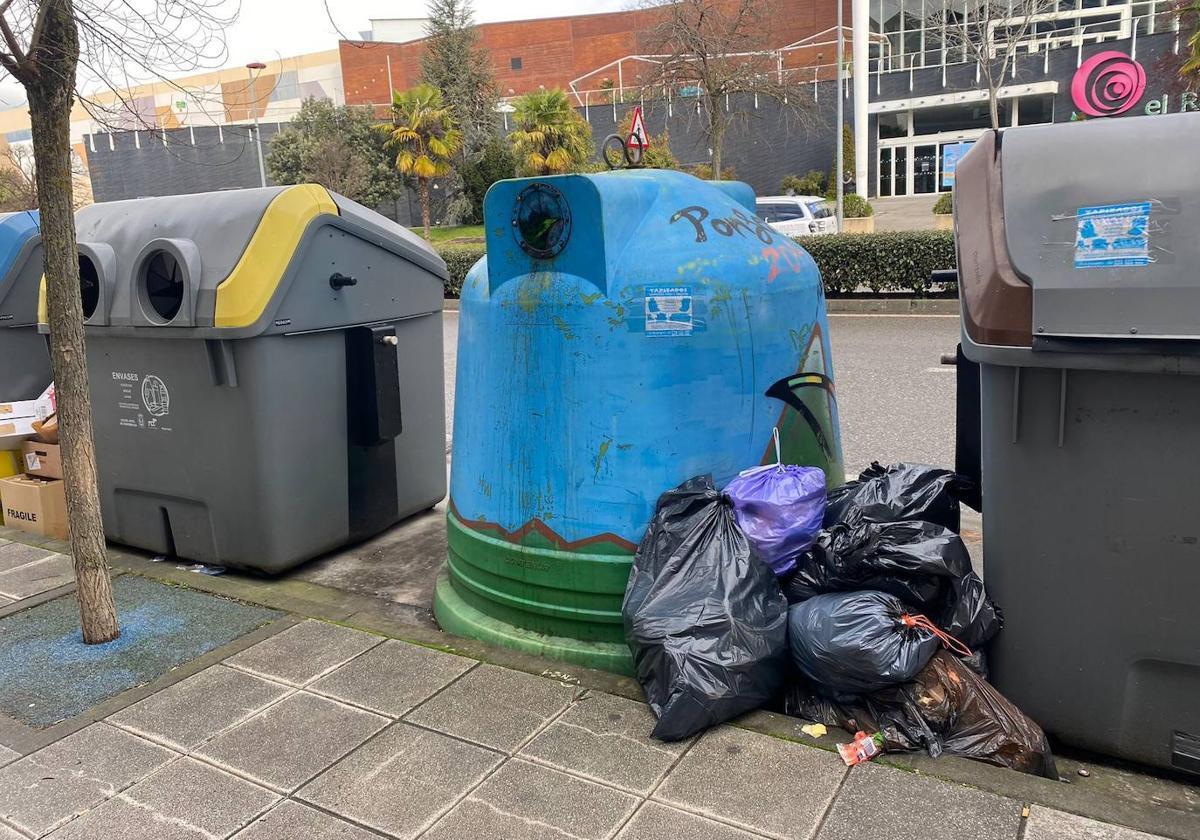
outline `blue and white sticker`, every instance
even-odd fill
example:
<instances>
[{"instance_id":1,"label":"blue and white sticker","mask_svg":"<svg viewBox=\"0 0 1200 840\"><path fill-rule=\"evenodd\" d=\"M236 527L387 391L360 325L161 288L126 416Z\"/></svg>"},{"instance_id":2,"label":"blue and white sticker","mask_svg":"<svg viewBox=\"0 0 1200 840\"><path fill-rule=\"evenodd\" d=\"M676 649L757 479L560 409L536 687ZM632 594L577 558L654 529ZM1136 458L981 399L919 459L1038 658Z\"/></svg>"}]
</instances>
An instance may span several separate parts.
<instances>
[{"instance_id":1,"label":"blue and white sticker","mask_svg":"<svg viewBox=\"0 0 1200 840\"><path fill-rule=\"evenodd\" d=\"M693 335L695 324L692 288L688 286L661 286L657 287L646 287L644 300L645 330L648 336L660 337Z\"/></svg>"},{"instance_id":2,"label":"blue and white sticker","mask_svg":"<svg viewBox=\"0 0 1200 840\"><path fill-rule=\"evenodd\" d=\"M1076 269L1087 268L1144 266L1149 265L1149 221L1151 202L1143 202L1085 207L1079 208L1077 215L1077 232L1074 265Z\"/></svg>"}]
</instances>

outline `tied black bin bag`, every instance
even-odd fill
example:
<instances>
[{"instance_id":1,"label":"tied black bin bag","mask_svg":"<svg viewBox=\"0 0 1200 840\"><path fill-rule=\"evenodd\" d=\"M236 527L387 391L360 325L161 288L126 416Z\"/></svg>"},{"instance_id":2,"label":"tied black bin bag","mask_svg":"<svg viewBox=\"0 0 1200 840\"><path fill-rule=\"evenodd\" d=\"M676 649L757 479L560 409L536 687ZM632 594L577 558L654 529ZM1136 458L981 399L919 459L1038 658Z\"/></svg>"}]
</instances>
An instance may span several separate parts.
<instances>
[{"instance_id":1,"label":"tied black bin bag","mask_svg":"<svg viewBox=\"0 0 1200 840\"><path fill-rule=\"evenodd\" d=\"M837 699L845 699L911 680L923 669L937 650L944 637L924 616L916 616L895 597L882 592L863 591L820 595L792 606L788 616L790 646L794 663L821 694Z\"/></svg>"},{"instance_id":2,"label":"tied black bin bag","mask_svg":"<svg viewBox=\"0 0 1200 840\"><path fill-rule=\"evenodd\" d=\"M907 605L925 614L939 627L972 649L979 648L996 635L1003 625L1000 609L986 596L983 581L973 572L969 552L959 535L940 525L923 521L870 522L861 509L850 508L842 520L822 532L813 548L800 559L796 573L782 583L790 604L800 602L820 594L861 590L876 590L896 596Z\"/></svg>"},{"instance_id":3,"label":"tied black bin bag","mask_svg":"<svg viewBox=\"0 0 1200 840\"><path fill-rule=\"evenodd\" d=\"M651 735L667 742L682 739L763 705L782 689L787 665L787 603L771 569L751 554L749 543L737 525L731 503L716 490L710 475L692 479L660 496L653 519L635 557L623 605L625 633L646 698L659 719Z\"/></svg>"},{"instance_id":4,"label":"tied black bin bag","mask_svg":"<svg viewBox=\"0 0 1200 840\"><path fill-rule=\"evenodd\" d=\"M960 527L960 510L959 497L965 486L965 480L951 470L925 465L896 464L885 467L874 461L856 480L830 490L827 502L824 524L829 527L843 520L848 511L854 508L861 509L866 519L879 522L891 522L903 520L921 520L934 523L957 533Z\"/></svg>"}]
</instances>

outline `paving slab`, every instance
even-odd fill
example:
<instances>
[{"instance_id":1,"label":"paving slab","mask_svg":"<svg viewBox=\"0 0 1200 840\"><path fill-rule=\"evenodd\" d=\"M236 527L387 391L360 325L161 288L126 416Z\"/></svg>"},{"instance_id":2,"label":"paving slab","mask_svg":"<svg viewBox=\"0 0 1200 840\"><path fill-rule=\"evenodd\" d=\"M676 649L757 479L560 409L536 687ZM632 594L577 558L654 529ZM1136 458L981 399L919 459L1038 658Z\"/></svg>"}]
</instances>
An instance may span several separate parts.
<instances>
[{"instance_id":1,"label":"paving slab","mask_svg":"<svg viewBox=\"0 0 1200 840\"><path fill-rule=\"evenodd\" d=\"M308 689L394 718L402 716L478 663L474 660L394 640L388 640L312 684Z\"/></svg>"},{"instance_id":2,"label":"paving slab","mask_svg":"<svg viewBox=\"0 0 1200 840\"><path fill-rule=\"evenodd\" d=\"M881 766L860 765L851 769L818 835L818 840L862 840L865 836L877 840L1016 840L1021 822L1022 803L960 785Z\"/></svg>"},{"instance_id":3,"label":"paving slab","mask_svg":"<svg viewBox=\"0 0 1200 840\"><path fill-rule=\"evenodd\" d=\"M56 831L50 840L209 840L227 837L259 816L278 800L278 796L256 785L189 758L184 758L171 764Z\"/></svg>"},{"instance_id":4,"label":"paving slab","mask_svg":"<svg viewBox=\"0 0 1200 840\"><path fill-rule=\"evenodd\" d=\"M378 840L379 835L292 800L285 800L236 834L231 840Z\"/></svg>"},{"instance_id":5,"label":"paving slab","mask_svg":"<svg viewBox=\"0 0 1200 840\"><path fill-rule=\"evenodd\" d=\"M0 745L0 767L19 759L21 754L7 747Z\"/></svg>"},{"instance_id":6,"label":"paving slab","mask_svg":"<svg viewBox=\"0 0 1200 840\"><path fill-rule=\"evenodd\" d=\"M382 642L382 638L325 622L308 620L286 630L227 659L226 664L293 685L303 685L341 666L351 659Z\"/></svg>"},{"instance_id":7,"label":"paving slab","mask_svg":"<svg viewBox=\"0 0 1200 840\"><path fill-rule=\"evenodd\" d=\"M54 554L43 548L5 541L0 541L0 574L34 561L44 559Z\"/></svg>"},{"instance_id":8,"label":"paving slab","mask_svg":"<svg viewBox=\"0 0 1200 840\"><path fill-rule=\"evenodd\" d=\"M195 754L280 792L291 793L382 729L391 721L387 718L305 692L298 692L199 747Z\"/></svg>"},{"instance_id":9,"label":"paving slab","mask_svg":"<svg viewBox=\"0 0 1200 840\"><path fill-rule=\"evenodd\" d=\"M647 800L617 836L617 840L753 840L762 836L751 833L654 802Z\"/></svg>"},{"instance_id":10,"label":"paving slab","mask_svg":"<svg viewBox=\"0 0 1200 840\"><path fill-rule=\"evenodd\" d=\"M108 721L176 749L186 752L221 732L247 719L292 690L287 687L232 668L215 665L168 687L109 717Z\"/></svg>"},{"instance_id":11,"label":"paving slab","mask_svg":"<svg viewBox=\"0 0 1200 840\"><path fill-rule=\"evenodd\" d=\"M411 726L401 722L394 725L356 750L300 790L297 797L348 819L405 840L416 836L431 825L492 771L504 759L501 754L437 733Z\"/></svg>"},{"instance_id":12,"label":"paving slab","mask_svg":"<svg viewBox=\"0 0 1200 840\"><path fill-rule=\"evenodd\" d=\"M577 688L551 680L483 663L408 715L406 720L489 747L511 753L564 708L578 692Z\"/></svg>"},{"instance_id":13,"label":"paving slab","mask_svg":"<svg viewBox=\"0 0 1200 840\"><path fill-rule=\"evenodd\" d=\"M589 692L573 702L565 712L521 750L521 754L552 766L639 794L649 794L692 741L666 743L652 739L648 735L655 723L655 716L645 704L598 692Z\"/></svg>"},{"instance_id":14,"label":"paving slab","mask_svg":"<svg viewBox=\"0 0 1200 840\"><path fill-rule=\"evenodd\" d=\"M429 840L493 840L499 836L510 840L538 840L549 837L561 837L576 840L601 840L610 836L633 812L640 800L633 796L538 765L515 759L505 764L445 816L423 837Z\"/></svg>"},{"instance_id":15,"label":"paving slab","mask_svg":"<svg viewBox=\"0 0 1200 840\"><path fill-rule=\"evenodd\" d=\"M14 830L4 825L0 825L0 840L29 840L25 836Z\"/></svg>"},{"instance_id":16,"label":"paving slab","mask_svg":"<svg viewBox=\"0 0 1200 840\"><path fill-rule=\"evenodd\" d=\"M1024 840L1165 840L1158 835L1153 835L1040 806L1032 806L1024 835Z\"/></svg>"},{"instance_id":17,"label":"paving slab","mask_svg":"<svg viewBox=\"0 0 1200 840\"><path fill-rule=\"evenodd\" d=\"M104 724L94 724L66 738L0 769L0 817L36 837L73 818L147 775L176 757L176 753Z\"/></svg>"},{"instance_id":18,"label":"paving slab","mask_svg":"<svg viewBox=\"0 0 1200 840\"><path fill-rule=\"evenodd\" d=\"M654 795L655 799L699 815L731 822L742 828L780 838L810 838L826 812L847 769L837 754L726 726L708 730L668 775Z\"/></svg>"},{"instance_id":19,"label":"paving slab","mask_svg":"<svg viewBox=\"0 0 1200 840\"><path fill-rule=\"evenodd\" d=\"M12 599L19 600L74 582L73 558L65 555L50 554L41 559L19 565L0 573L0 594Z\"/></svg>"}]
</instances>

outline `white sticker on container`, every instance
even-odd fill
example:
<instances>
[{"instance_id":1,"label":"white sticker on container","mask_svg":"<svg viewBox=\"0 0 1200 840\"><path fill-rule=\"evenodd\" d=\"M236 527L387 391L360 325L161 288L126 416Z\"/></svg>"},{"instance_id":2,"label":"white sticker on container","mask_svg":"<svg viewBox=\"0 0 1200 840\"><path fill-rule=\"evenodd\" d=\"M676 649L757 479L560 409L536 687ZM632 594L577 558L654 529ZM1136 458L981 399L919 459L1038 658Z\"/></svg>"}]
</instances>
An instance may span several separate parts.
<instances>
[{"instance_id":1,"label":"white sticker on container","mask_svg":"<svg viewBox=\"0 0 1200 840\"><path fill-rule=\"evenodd\" d=\"M695 327L692 288L685 286L657 286L645 288L645 331L648 336L662 337L675 336L691 336Z\"/></svg>"},{"instance_id":2,"label":"white sticker on container","mask_svg":"<svg viewBox=\"0 0 1200 840\"><path fill-rule=\"evenodd\" d=\"M39 470L41 467L40 459L36 453L31 452L24 455L25 465L25 470L28 472L33 472Z\"/></svg>"},{"instance_id":3,"label":"white sticker on container","mask_svg":"<svg viewBox=\"0 0 1200 840\"><path fill-rule=\"evenodd\" d=\"M120 412L117 423L124 428L170 431L169 416L171 408L170 393L164 381L158 376L151 374L145 375L129 372L113 372L112 377L118 387L117 406Z\"/></svg>"},{"instance_id":4,"label":"white sticker on container","mask_svg":"<svg viewBox=\"0 0 1200 840\"><path fill-rule=\"evenodd\" d=\"M1147 202L1081 207L1077 213L1077 232L1074 263L1075 268L1133 267L1149 265L1149 220L1151 203Z\"/></svg>"}]
</instances>

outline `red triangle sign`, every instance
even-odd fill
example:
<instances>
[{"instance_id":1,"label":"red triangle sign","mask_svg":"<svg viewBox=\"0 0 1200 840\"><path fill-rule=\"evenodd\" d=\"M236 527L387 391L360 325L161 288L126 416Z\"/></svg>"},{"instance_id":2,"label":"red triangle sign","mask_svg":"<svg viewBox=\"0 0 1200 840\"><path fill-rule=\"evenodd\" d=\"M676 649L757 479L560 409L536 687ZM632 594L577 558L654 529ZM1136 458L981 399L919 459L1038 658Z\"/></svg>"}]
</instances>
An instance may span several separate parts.
<instances>
[{"instance_id":1,"label":"red triangle sign","mask_svg":"<svg viewBox=\"0 0 1200 840\"><path fill-rule=\"evenodd\" d=\"M628 140L627 145L631 147L636 147L644 149L649 147L649 141L643 118L642 107L636 106L633 111L630 136Z\"/></svg>"}]
</instances>

